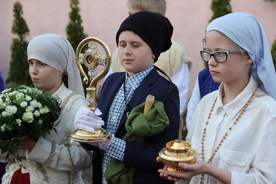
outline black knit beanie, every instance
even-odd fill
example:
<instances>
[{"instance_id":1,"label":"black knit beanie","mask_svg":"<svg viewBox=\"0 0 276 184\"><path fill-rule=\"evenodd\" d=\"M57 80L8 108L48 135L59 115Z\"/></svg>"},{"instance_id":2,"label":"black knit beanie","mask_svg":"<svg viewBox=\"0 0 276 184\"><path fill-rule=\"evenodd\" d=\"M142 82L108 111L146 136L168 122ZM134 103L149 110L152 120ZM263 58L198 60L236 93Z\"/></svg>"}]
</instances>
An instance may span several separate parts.
<instances>
[{"instance_id":1,"label":"black knit beanie","mask_svg":"<svg viewBox=\"0 0 276 184\"><path fill-rule=\"evenodd\" d=\"M167 18L160 14L146 11L140 11L142 12L138 12L131 15L123 21L116 35L116 42L118 46L118 42L119 36L123 31L129 30L140 36L149 46L152 50L155 55L156 56L155 61L156 62L161 52L164 52L169 49L172 43L171 44L171 39L173 31L173 27L170 22Z\"/></svg>"}]
</instances>

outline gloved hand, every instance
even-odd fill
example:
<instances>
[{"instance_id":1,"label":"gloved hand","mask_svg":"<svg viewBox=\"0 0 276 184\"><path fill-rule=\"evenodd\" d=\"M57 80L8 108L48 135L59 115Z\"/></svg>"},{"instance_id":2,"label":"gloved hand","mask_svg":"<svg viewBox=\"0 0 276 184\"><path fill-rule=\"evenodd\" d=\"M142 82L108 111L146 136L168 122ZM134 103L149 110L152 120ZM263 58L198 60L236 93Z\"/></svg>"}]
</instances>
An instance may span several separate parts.
<instances>
[{"instance_id":1,"label":"gloved hand","mask_svg":"<svg viewBox=\"0 0 276 184\"><path fill-rule=\"evenodd\" d=\"M94 130L95 129L99 129L103 124L104 126L104 122L99 116L101 115L101 111L97 108L93 113L89 108L86 108L88 107L84 105L80 107L77 112L74 119L74 126L78 129L84 130L89 132L93 132Z\"/></svg>"},{"instance_id":2,"label":"gloved hand","mask_svg":"<svg viewBox=\"0 0 276 184\"><path fill-rule=\"evenodd\" d=\"M112 135L111 139L105 141L99 142L91 142L87 144L89 144L96 147L99 147L99 149L104 150L108 149L109 147L112 143L114 139L115 138L113 134Z\"/></svg>"}]
</instances>

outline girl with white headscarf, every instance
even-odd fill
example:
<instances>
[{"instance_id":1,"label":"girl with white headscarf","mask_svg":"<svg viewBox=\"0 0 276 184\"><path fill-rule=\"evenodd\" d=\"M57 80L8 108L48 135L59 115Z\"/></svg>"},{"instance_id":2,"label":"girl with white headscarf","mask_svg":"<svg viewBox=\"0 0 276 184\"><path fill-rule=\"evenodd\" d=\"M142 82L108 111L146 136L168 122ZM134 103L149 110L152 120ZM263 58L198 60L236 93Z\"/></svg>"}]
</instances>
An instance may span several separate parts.
<instances>
[{"instance_id":1,"label":"girl with white headscarf","mask_svg":"<svg viewBox=\"0 0 276 184\"><path fill-rule=\"evenodd\" d=\"M87 105L84 95L81 79L75 60L75 53L70 43L62 36L54 34L43 34L33 38L30 42L27 49L29 68L29 73L35 86L46 91L48 93L57 96L61 99L61 109L60 116L57 122L59 122L55 128L56 132L53 129L46 137L42 137L36 142L28 138L21 141L23 148L19 150L21 162L15 161L9 161L6 168L6 173L2 179L2 184L12 183L11 184L19 183L42 184L50 183L67 184L69 183L80 184L84 183L82 179L81 171L87 168L91 165L91 153L82 148L78 142L70 143L69 134L75 130L73 123L74 117L80 106Z\"/></svg>"},{"instance_id":2,"label":"girl with white headscarf","mask_svg":"<svg viewBox=\"0 0 276 184\"><path fill-rule=\"evenodd\" d=\"M71 45L68 40L63 37L59 35L53 34L46 34L37 36L32 39L28 46L27 52L28 56L28 60L33 59L40 61L47 65L48 65L62 73L63 75L67 76L68 80L66 83L69 85L67 87L76 93L84 96L84 93L82 84L80 74L75 61L75 53Z\"/></svg>"},{"instance_id":3,"label":"girl with white headscarf","mask_svg":"<svg viewBox=\"0 0 276 184\"><path fill-rule=\"evenodd\" d=\"M208 25L205 35L203 49L200 53L203 60L208 63L214 81L218 82L222 82L218 90L206 95L200 102L195 111L192 122L192 126L187 136L187 141L191 142L192 146L198 154L198 159L196 163L191 165L181 163L178 165L187 171L182 173L169 172L165 169L159 170L160 176L170 180L176 181L182 179L179 183L229 183L233 184L242 183L276 183L276 160L275 156L276 150L276 94L275 71L267 39L263 28L257 18L249 14L240 12L236 12L217 18Z\"/></svg>"}]
</instances>

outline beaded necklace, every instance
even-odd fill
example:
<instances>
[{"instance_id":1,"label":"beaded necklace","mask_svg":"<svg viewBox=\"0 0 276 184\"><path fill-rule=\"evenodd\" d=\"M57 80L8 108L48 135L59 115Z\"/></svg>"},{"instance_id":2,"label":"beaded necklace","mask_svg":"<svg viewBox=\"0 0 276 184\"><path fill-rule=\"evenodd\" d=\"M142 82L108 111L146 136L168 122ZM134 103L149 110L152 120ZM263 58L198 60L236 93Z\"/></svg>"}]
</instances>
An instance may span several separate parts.
<instances>
[{"instance_id":1,"label":"beaded necklace","mask_svg":"<svg viewBox=\"0 0 276 184\"><path fill-rule=\"evenodd\" d=\"M227 131L224 135L220 142L215 149L211 156L208 160L207 163L210 164L222 145L226 139L228 135L228 134L232 129L233 126L237 124L237 123L244 113L248 106L252 100L256 90L254 92L246 103L241 110L238 116L230 127L229 127ZM204 148L206 134L208 123L209 125L209 120L211 119L212 113L214 109L215 105L217 101L217 96L214 101L208 116L208 118L205 124L205 128L203 130L201 142L201 155L202 161L205 161L205 155L204 157L205 150L204 152L205 146ZM204 174L201 174L200 184L204 184Z\"/></svg>"}]
</instances>

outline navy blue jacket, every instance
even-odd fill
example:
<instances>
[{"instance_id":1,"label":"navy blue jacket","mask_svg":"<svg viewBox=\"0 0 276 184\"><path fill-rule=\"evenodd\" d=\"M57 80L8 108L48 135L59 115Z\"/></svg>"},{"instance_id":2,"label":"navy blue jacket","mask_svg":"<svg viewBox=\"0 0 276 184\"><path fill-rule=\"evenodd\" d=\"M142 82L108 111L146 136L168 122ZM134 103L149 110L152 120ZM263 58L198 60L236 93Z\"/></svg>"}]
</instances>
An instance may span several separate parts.
<instances>
[{"instance_id":1,"label":"navy blue jacket","mask_svg":"<svg viewBox=\"0 0 276 184\"><path fill-rule=\"evenodd\" d=\"M156 158L160 150L165 147L165 144L169 141L177 139L178 135L180 117L179 110L179 94L176 86L158 74L157 70L154 68L144 79L134 92L133 96L128 105L130 110L142 103L145 102L147 95L151 94L155 96L155 100L161 101L165 100L164 103L165 110L169 118L170 123L164 131L155 136L147 137L143 143L127 141L126 146L125 154L123 162L129 164L136 166L136 171L134 181L134 183L149 183L153 184L168 183L172 183L162 179L161 179L157 170L164 167L162 164L156 162ZM114 73L108 77L104 83L98 103L98 107L102 113L102 119L107 123L109 109L117 92L125 79L125 72L117 72L119 73ZM102 166L101 168L103 152L97 148L93 148L93 184L101 184L102 178ZM125 112L121 119L118 130L114 137L122 138L126 133L125 124L127 117Z\"/></svg>"},{"instance_id":2,"label":"navy blue jacket","mask_svg":"<svg viewBox=\"0 0 276 184\"><path fill-rule=\"evenodd\" d=\"M198 77L198 83L199 85L201 98L202 98L206 95L213 91L217 90L219 88L220 84L220 82L217 82L213 81L213 79L210 73L209 68L208 68L206 69L205 69L199 72Z\"/></svg>"},{"instance_id":3,"label":"navy blue jacket","mask_svg":"<svg viewBox=\"0 0 276 184\"><path fill-rule=\"evenodd\" d=\"M0 92L2 92L5 88L4 78L3 77L1 71L0 72Z\"/></svg>"}]
</instances>

